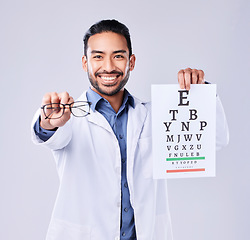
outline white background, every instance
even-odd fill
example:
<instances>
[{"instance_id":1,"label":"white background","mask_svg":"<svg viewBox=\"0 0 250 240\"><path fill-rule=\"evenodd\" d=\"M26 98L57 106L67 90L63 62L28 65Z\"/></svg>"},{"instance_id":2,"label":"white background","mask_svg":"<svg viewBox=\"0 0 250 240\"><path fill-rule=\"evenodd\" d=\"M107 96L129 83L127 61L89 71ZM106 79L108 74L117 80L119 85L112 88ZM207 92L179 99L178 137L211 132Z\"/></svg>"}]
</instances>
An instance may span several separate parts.
<instances>
[{"instance_id":1,"label":"white background","mask_svg":"<svg viewBox=\"0 0 250 240\"><path fill-rule=\"evenodd\" d=\"M119 1L33 0L0 0L0 23L1 27L0 44L0 79L1 83L0 152L0 239L9 240L44 240L58 187L58 180L52 155L49 150L33 145L30 139L30 123L34 112L40 105L43 94L49 91L69 91L76 99L88 85L88 78L81 68L82 46L82 37L90 25L102 19L115 18L126 24L131 32L133 48L137 58L136 67L127 86L130 92L143 99L150 99L150 84L176 83L178 70L187 67L204 69L208 81L217 84L219 94L224 105L230 129L230 145L217 154L217 178L210 178L169 180L169 194L174 236L174 240L245 240L249 239L250 192L249 129L249 85L250 50L249 46L250 0L211 0L139 1L131 0Z\"/></svg>"}]
</instances>

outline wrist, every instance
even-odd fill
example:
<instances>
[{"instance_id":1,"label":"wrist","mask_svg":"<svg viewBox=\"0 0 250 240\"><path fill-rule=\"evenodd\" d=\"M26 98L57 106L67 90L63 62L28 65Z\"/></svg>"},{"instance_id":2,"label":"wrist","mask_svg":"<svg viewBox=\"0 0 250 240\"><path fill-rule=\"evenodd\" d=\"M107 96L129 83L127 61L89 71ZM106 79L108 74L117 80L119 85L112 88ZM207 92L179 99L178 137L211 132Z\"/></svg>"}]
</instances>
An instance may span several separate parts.
<instances>
[{"instance_id":1,"label":"wrist","mask_svg":"<svg viewBox=\"0 0 250 240\"><path fill-rule=\"evenodd\" d=\"M39 120L40 127L46 130L52 131L56 131L57 129L58 128L48 123L43 121L40 116L40 122Z\"/></svg>"}]
</instances>

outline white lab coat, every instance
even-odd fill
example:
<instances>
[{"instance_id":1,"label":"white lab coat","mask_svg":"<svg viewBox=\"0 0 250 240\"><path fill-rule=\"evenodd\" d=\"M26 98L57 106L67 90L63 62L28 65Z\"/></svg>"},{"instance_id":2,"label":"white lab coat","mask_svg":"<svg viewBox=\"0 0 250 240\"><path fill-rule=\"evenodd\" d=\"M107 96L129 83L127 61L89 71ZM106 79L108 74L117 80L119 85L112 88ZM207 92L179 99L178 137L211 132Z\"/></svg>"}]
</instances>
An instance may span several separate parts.
<instances>
[{"instance_id":1,"label":"white lab coat","mask_svg":"<svg viewBox=\"0 0 250 240\"><path fill-rule=\"evenodd\" d=\"M46 240L118 240L120 235L121 193L121 159L118 141L108 122L99 112L91 110L90 115L84 118L72 117L64 126L59 128L56 132L48 141L44 142L37 137L33 130L34 123L39 115L39 111L34 117L32 125L32 140L37 144L45 146L51 149L55 159L60 181L60 185ZM137 240L172 240L172 233L168 202L166 180L153 180L152 175L151 126L150 105L135 98L135 108L130 107L128 112L127 135L127 177L132 207L134 211ZM223 110L218 99L217 116L217 138L218 148L227 144L228 139L226 122ZM78 100L87 100L85 92Z\"/></svg>"}]
</instances>

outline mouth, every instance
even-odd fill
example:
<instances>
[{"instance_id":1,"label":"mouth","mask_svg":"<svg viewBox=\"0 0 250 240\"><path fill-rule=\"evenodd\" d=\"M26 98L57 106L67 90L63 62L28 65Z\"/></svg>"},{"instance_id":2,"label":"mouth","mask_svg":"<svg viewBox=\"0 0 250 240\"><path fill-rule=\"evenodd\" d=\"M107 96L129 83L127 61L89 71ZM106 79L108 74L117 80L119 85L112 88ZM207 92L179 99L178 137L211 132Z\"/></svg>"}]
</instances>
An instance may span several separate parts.
<instances>
[{"instance_id":1,"label":"mouth","mask_svg":"<svg viewBox=\"0 0 250 240\"><path fill-rule=\"evenodd\" d=\"M99 76L102 80L107 81L112 81L119 77L119 75L115 76Z\"/></svg>"},{"instance_id":2,"label":"mouth","mask_svg":"<svg viewBox=\"0 0 250 240\"><path fill-rule=\"evenodd\" d=\"M100 79L101 79L103 85L110 85L108 86L112 85L111 86L116 84L118 81L120 76L122 76L122 74L118 73L120 74L99 74L96 76Z\"/></svg>"}]
</instances>

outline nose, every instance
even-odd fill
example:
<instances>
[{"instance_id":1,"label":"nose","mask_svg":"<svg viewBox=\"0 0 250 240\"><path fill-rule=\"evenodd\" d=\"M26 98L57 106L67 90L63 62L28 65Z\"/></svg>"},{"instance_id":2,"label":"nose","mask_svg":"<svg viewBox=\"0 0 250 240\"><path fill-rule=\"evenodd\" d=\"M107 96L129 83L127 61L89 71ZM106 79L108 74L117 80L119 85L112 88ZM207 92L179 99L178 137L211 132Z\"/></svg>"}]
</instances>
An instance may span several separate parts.
<instances>
[{"instance_id":1,"label":"nose","mask_svg":"<svg viewBox=\"0 0 250 240\"><path fill-rule=\"evenodd\" d=\"M113 62L111 58L105 58L104 62L103 63L103 70L109 72L113 71L115 67Z\"/></svg>"}]
</instances>

